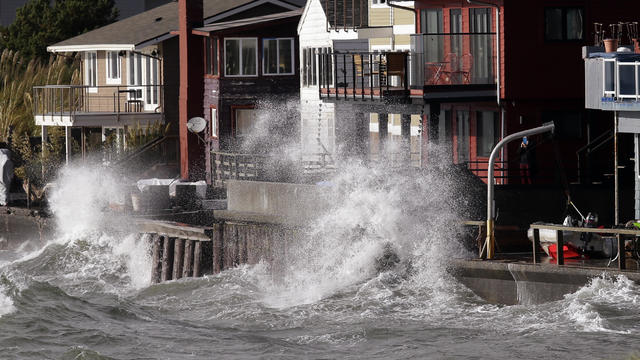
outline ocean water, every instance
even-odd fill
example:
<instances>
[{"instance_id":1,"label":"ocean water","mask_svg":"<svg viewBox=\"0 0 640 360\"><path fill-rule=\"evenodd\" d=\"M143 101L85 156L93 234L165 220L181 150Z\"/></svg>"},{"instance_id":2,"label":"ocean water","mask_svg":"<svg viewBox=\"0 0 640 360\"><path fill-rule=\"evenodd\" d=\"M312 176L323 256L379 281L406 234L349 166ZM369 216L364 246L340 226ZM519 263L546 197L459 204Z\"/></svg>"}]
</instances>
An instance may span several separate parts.
<instances>
[{"instance_id":1,"label":"ocean water","mask_svg":"<svg viewBox=\"0 0 640 360\"><path fill-rule=\"evenodd\" d=\"M450 253L467 256L465 248L451 239L459 209L464 206L454 180L442 174L426 174L422 180L389 174L356 164L332 180L340 200L333 210L320 217L290 249L286 266L276 271L267 263L239 267L214 275L150 285L150 243L127 226L128 218L110 213L108 204L119 199L119 187L115 178L94 168L71 168L61 174L51 205L59 228L44 246L19 248L0 252L0 359L189 359L212 358L264 359L405 358L436 359L630 359L640 355L640 287L624 277L611 278L604 275L559 301L538 305L503 306L488 304L450 276L443 257ZM397 253L401 263L383 271L375 267L385 248Z\"/></svg>"}]
</instances>

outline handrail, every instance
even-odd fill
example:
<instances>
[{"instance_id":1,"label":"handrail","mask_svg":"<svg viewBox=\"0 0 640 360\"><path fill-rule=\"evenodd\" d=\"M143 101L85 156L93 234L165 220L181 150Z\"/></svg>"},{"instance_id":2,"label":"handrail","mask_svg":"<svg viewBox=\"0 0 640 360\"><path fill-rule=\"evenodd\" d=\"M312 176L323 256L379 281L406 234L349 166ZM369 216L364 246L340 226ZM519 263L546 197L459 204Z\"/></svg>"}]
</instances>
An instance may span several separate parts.
<instances>
[{"instance_id":1,"label":"handrail","mask_svg":"<svg viewBox=\"0 0 640 360\"><path fill-rule=\"evenodd\" d=\"M169 140L179 138L175 135L161 135L150 141L138 148L133 152L129 154L115 162L114 166L120 166L132 160L145 153L156 146L168 141Z\"/></svg>"},{"instance_id":2,"label":"handrail","mask_svg":"<svg viewBox=\"0 0 640 360\"><path fill-rule=\"evenodd\" d=\"M615 130L611 129L606 131L576 151L577 163L578 178L581 182L582 178L581 154L586 151L590 153L596 150L613 139L614 137L614 131Z\"/></svg>"},{"instance_id":3,"label":"handrail","mask_svg":"<svg viewBox=\"0 0 640 360\"><path fill-rule=\"evenodd\" d=\"M611 234L616 236L618 245L617 254L618 268L623 271L626 267L624 252L624 240L621 235L627 235L640 236L640 230L608 228L595 228L573 227L551 224L531 224L530 227L533 231L534 239L532 247L533 251L533 260L534 264L540 261L539 260L537 250L540 246L540 239L539 232L541 229L546 230L552 230L556 231L557 241L557 265L564 265L564 245L563 232L566 231L584 233L588 233Z\"/></svg>"}]
</instances>

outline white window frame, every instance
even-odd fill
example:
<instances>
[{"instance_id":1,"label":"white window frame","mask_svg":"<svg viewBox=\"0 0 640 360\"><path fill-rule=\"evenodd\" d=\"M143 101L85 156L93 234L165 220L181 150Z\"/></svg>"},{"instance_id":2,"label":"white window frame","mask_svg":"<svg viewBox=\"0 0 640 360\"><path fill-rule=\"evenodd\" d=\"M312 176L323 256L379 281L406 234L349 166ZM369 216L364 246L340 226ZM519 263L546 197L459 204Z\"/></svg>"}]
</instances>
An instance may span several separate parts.
<instances>
[{"instance_id":1,"label":"white window frame","mask_svg":"<svg viewBox=\"0 0 640 360\"><path fill-rule=\"evenodd\" d=\"M97 73L98 75L97 66L98 63L97 58L97 51L85 52L85 57L84 72L85 78L84 82L87 87L87 91L90 93L98 93L98 80ZM95 78L95 84L90 79ZM93 77L89 75L93 72Z\"/></svg>"},{"instance_id":2,"label":"white window frame","mask_svg":"<svg viewBox=\"0 0 640 360\"><path fill-rule=\"evenodd\" d=\"M268 76L278 76L295 75L295 45L294 38L290 37L284 38L263 38L262 49L262 69L263 75ZM278 73L267 73L266 59L265 54L266 48L265 43L270 40L276 40L277 47L276 52L277 58L279 62L280 56L279 52L280 48L279 45L280 41L290 41L291 47L291 72L285 73L279 73L280 69L278 65Z\"/></svg>"},{"instance_id":3,"label":"white window frame","mask_svg":"<svg viewBox=\"0 0 640 360\"><path fill-rule=\"evenodd\" d=\"M259 43L257 37L233 37L231 38L225 38L223 46L224 46L224 67L225 77L259 77ZM239 68L241 73L243 68L242 58L243 60L242 52L242 48L243 50L242 44L243 40L255 40L256 45L256 49L255 54L256 54L255 65L256 63L255 71L255 75L244 75L246 74L233 75L227 74L227 69L226 62L227 64L226 47L227 41L240 41L240 61Z\"/></svg>"},{"instance_id":4,"label":"white window frame","mask_svg":"<svg viewBox=\"0 0 640 360\"><path fill-rule=\"evenodd\" d=\"M210 111L210 115L211 127L210 125L211 131L211 137L216 138L218 138L218 125L217 108L211 106Z\"/></svg>"},{"instance_id":5,"label":"white window frame","mask_svg":"<svg viewBox=\"0 0 640 360\"><path fill-rule=\"evenodd\" d=\"M614 98L616 97L616 91L618 87L617 80L618 77L617 72L617 68L616 59L603 59L602 75L603 93L603 97L607 97ZM613 81L614 81L614 90L606 90L606 69L607 63L613 63L614 65Z\"/></svg>"},{"instance_id":6,"label":"white window frame","mask_svg":"<svg viewBox=\"0 0 640 360\"><path fill-rule=\"evenodd\" d=\"M122 82L122 68L121 64L122 62L120 57L117 51L106 51L106 67L105 65L106 83L109 84L116 84L120 85ZM112 68L112 61L113 63L112 55L115 54L117 61L117 77L112 77L110 73Z\"/></svg>"}]
</instances>

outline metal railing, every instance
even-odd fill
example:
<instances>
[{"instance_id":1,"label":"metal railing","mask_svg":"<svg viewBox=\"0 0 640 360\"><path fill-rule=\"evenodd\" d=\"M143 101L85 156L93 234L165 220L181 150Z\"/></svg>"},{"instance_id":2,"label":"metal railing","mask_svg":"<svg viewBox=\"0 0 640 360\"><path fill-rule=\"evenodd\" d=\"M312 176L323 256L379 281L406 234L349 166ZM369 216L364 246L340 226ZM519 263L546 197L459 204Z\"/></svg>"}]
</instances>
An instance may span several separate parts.
<instances>
[{"instance_id":1,"label":"metal railing","mask_svg":"<svg viewBox=\"0 0 640 360\"><path fill-rule=\"evenodd\" d=\"M411 67L410 78L412 87L447 85L496 85L495 33L443 33L441 34L425 34L411 35Z\"/></svg>"},{"instance_id":2,"label":"metal railing","mask_svg":"<svg viewBox=\"0 0 640 360\"><path fill-rule=\"evenodd\" d=\"M298 159L292 159L264 154L254 154L232 153L213 151L211 155L211 178L213 186L224 186L227 180L264 181L276 181L281 182L302 181L298 176L309 177L335 171L333 159L330 153L306 154Z\"/></svg>"},{"instance_id":3,"label":"metal railing","mask_svg":"<svg viewBox=\"0 0 640 360\"><path fill-rule=\"evenodd\" d=\"M410 55L408 52L335 52L318 54L319 77L319 87L320 97L351 99L372 99L392 95L409 96L409 79L408 67Z\"/></svg>"},{"instance_id":4,"label":"metal railing","mask_svg":"<svg viewBox=\"0 0 640 360\"><path fill-rule=\"evenodd\" d=\"M513 161L496 161L494 167L494 174L495 183L500 185L505 184L523 184L542 183L546 184L553 183L561 182L561 175L557 167L540 167L534 166L526 168L520 168L519 159ZM480 160L468 161L464 162L471 173L483 180L488 180L488 159L482 159ZM577 172L577 168L573 167L563 167L562 171L573 173Z\"/></svg>"},{"instance_id":5,"label":"metal railing","mask_svg":"<svg viewBox=\"0 0 640 360\"><path fill-rule=\"evenodd\" d=\"M164 85L99 86L67 85L33 86L33 110L35 115L65 116L86 113L137 113L141 112L152 113L162 112Z\"/></svg>"}]
</instances>

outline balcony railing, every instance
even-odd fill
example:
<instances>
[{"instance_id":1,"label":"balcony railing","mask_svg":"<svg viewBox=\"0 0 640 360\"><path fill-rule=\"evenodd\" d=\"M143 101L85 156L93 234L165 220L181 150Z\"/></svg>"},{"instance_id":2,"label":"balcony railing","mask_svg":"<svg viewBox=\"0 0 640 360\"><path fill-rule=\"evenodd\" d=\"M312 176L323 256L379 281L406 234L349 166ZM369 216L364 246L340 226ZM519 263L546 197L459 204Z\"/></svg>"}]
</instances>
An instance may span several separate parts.
<instances>
[{"instance_id":1,"label":"balcony railing","mask_svg":"<svg viewBox=\"0 0 640 360\"><path fill-rule=\"evenodd\" d=\"M77 85L48 85L46 86L34 86L33 93L34 115L53 115L67 116L80 114L97 113L162 113L163 93L163 85L99 86L92 87Z\"/></svg>"},{"instance_id":2,"label":"balcony railing","mask_svg":"<svg viewBox=\"0 0 640 360\"><path fill-rule=\"evenodd\" d=\"M320 53L318 59L320 74L319 89L321 97L332 98L370 99L393 95L408 96L409 89L408 66L411 55L407 52L337 52L333 53Z\"/></svg>"},{"instance_id":3,"label":"balcony railing","mask_svg":"<svg viewBox=\"0 0 640 360\"><path fill-rule=\"evenodd\" d=\"M386 98L391 97L408 97L413 89L425 90L425 88L452 85L496 85L495 33L465 33L463 34L429 34L411 35L411 52L339 52L318 54L319 80L320 97L349 100Z\"/></svg>"},{"instance_id":4,"label":"balcony railing","mask_svg":"<svg viewBox=\"0 0 640 360\"><path fill-rule=\"evenodd\" d=\"M423 34L411 36L411 87L446 85L496 85L495 33L457 33L455 34Z\"/></svg>"}]
</instances>

